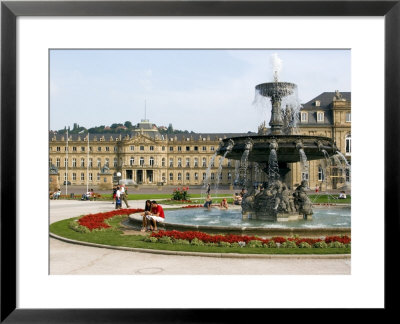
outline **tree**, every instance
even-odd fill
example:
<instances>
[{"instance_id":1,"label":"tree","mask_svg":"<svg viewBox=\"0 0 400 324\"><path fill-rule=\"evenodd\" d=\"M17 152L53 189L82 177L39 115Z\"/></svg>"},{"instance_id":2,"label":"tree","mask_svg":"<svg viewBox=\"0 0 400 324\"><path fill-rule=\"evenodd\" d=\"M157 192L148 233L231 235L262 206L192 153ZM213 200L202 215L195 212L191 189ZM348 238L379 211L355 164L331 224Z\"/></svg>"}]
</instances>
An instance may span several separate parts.
<instances>
[{"instance_id":1,"label":"tree","mask_svg":"<svg viewBox=\"0 0 400 324\"><path fill-rule=\"evenodd\" d=\"M133 125L132 124L130 121L126 121L124 124L124 126L128 128L128 129L132 128Z\"/></svg>"},{"instance_id":2,"label":"tree","mask_svg":"<svg viewBox=\"0 0 400 324\"><path fill-rule=\"evenodd\" d=\"M168 133L166 134L171 134L175 131L174 130L171 122L168 127L166 132Z\"/></svg>"}]
</instances>

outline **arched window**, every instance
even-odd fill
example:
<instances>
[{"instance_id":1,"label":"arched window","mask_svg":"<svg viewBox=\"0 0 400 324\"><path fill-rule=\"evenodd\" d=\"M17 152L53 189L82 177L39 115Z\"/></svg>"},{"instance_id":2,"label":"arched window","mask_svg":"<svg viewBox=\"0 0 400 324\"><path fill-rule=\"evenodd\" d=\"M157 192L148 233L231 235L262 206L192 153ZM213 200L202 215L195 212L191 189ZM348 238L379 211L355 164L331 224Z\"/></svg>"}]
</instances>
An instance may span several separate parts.
<instances>
[{"instance_id":1,"label":"arched window","mask_svg":"<svg viewBox=\"0 0 400 324\"><path fill-rule=\"evenodd\" d=\"M182 159L180 158L178 158L178 167L182 167ZM179 179L178 178L178 180L179 180Z\"/></svg>"},{"instance_id":2,"label":"arched window","mask_svg":"<svg viewBox=\"0 0 400 324\"><path fill-rule=\"evenodd\" d=\"M169 161L169 167L173 167L173 158L170 158Z\"/></svg>"},{"instance_id":3,"label":"arched window","mask_svg":"<svg viewBox=\"0 0 400 324\"><path fill-rule=\"evenodd\" d=\"M142 157L141 156L139 162L140 166L143 166L144 164L144 158Z\"/></svg>"},{"instance_id":4,"label":"arched window","mask_svg":"<svg viewBox=\"0 0 400 324\"><path fill-rule=\"evenodd\" d=\"M83 158L81 158L80 165L81 167L85 167L85 159Z\"/></svg>"},{"instance_id":5,"label":"arched window","mask_svg":"<svg viewBox=\"0 0 400 324\"><path fill-rule=\"evenodd\" d=\"M150 157L149 162L150 166L154 166L154 158L152 157Z\"/></svg>"},{"instance_id":6,"label":"arched window","mask_svg":"<svg viewBox=\"0 0 400 324\"><path fill-rule=\"evenodd\" d=\"M182 175L183 174L179 173L178 174L177 180L180 181L182 180Z\"/></svg>"},{"instance_id":7,"label":"arched window","mask_svg":"<svg viewBox=\"0 0 400 324\"><path fill-rule=\"evenodd\" d=\"M189 181L190 179L190 174L188 171L186 174L186 180Z\"/></svg>"}]
</instances>

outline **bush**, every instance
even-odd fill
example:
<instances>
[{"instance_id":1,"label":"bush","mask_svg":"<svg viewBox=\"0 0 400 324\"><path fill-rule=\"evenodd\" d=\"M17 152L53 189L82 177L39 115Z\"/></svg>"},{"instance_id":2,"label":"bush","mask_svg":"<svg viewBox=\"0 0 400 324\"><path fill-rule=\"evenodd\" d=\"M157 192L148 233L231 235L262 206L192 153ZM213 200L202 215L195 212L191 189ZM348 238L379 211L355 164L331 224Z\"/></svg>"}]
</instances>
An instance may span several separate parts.
<instances>
[{"instance_id":1,"label":"bush","mask_svg":"<svg viewBox=\"0 0 400 324\"><path fill-rule=\"evenodd\" d=\"M190 187L181 187L183 188L178 188L173 191L172 199L175 200L184 201L188 200L189 196L188 192L189 188Z\"/></svg>"},{"instance_id":2,"label":"bush","mask_svg":"<svg viewBox=\"0 0 400 324\"><path fill-rule=\"evenodd\" d=\"M262 247L263 245L262 241L258 240L253 240L249 241L247 245L250 247L254 248L255 247Z\"/></svg>"},{"instance_id":3,"label":"bush","mask_svg":"<svg viewBox=\"0 0 400 324\"><path fill-rule=\"evenodd\" d=\"M171 237L167 236L164 236L158 239L158 240L160 243L171 244L174 242L172 241Z\"/></svg>"},{"instance_id":4,"label":"bush","mask_svg":"<svg viewBox=\"0 0 400 324\"><path fill-rule=\"evenodd\" d=\"M178 239L173 242L177 244L189 245L191 243L187 240L182 239Z\"/></svg>"},{"instance_id":5,"label":"bush","mask_svg":"<svg viewBox=\"0 0 400 324\"><path fill-rule=\"evenodd\" d=\"M268 243L264 244L263 243L263 247L268 248L276 248L278 247L276 243L274 242L276 241L270 240Z\"/></svg>"},{"instance_id":6,"label":"bush","mask_svg":"<svg viewBox=\"0 0 400 324\"><path fill-rule=\"evenodd\" d=\"M286 240L288 241L283 242L280 247L283 248L297 248L297 246L295 242L291 241Z\"/></svg>"},{"instance_id":7,"label":"bush","mask_svg":"<svg viewBox=\"0 0 400 324\"><path fill-rule=\"evenodd\" d=\"M146 242L149 242L154 243L158 242L158 239L155 237L147 237L143 240Z\"/></svg>"},{"instance_id":8,"label":"bush","mask_svg":"<svg viewBox=\"0 0 400 324\"><path fill-rule=\"evenodd\" d=\"M82 233L90 233L91 231L85 226L80 225L77 221L74 220L69 223L69 228L77 232Z\"/></svg>"},{"instance_id":9,"label":"bush","mask_svg":"<svg viewBox=\"0 0 400 324\"><path fill-rule=\"evenodd\" d=\"M337 241L333 242L332 242L328 244L328 247L331 248L343 248L346 246L342 243Z\"/></svg>"},{"instance_id":10,"label":"bush","mask_svg":"<svg viewBox=\"0 0 400 324\"><path fill-rule=\"evenodd\" d=\"M309 243L305 242L301 242L298 246L300 248L311 248L311 245Z\"/></svg>"},{"instance_id":11,"label":"bush","mask_svg":"<svg viewBox=\"0 0 400 324\"><path fill-rule=\"evenodd\" d=\"M218 244L212 242L208 242L203 245L207 246L218 246Z\"/></svg>"},{"instance_id":12,"label":"bush","mask_svg":"<svg viewBox=\"0 0 400 324\"><path fill-rule=\"evenodd\" d=\"M231 243L223 241L220 241L219 244L219 246L224 247L231 247Z\"/></svg>"},{"instance_id":13,"label":"bush","mask_svg":"<svg viewBox=\"0 0 400 324\"><path fill-rule=\"evenodd\" d=\"M326 248L328 247L327 243L324 242L324 241L320 241L313 244L314 249L315 248Z\"/></svg>"},{"instance_id":14,"label":"bush","mask_svg":"<svg viewBox=\"0 0 400 324\"><path fill-rule=\"evenodd\" d=\"M197 238L195 238L191 240L190 244L197 246L203 246L204 244L205 243Z\"/></svg>"}]
</instances>

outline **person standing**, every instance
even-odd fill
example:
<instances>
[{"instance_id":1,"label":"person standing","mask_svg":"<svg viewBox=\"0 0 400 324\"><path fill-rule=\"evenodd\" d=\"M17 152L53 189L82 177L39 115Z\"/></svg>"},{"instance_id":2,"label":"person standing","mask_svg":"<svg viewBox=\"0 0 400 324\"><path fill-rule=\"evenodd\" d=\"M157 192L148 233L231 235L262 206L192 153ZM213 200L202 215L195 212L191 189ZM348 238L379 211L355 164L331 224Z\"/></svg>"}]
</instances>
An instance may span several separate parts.
<instances>
[{"instance_id":1,"label":"person standing","mask_svg":"<svg viewBox=\"0 0 400 324\"><path fill-rule=\"evenodd\" d=\"M127 200L127 190L124 184L122 184L121 187L121 200L123 200L127 208L129 208L130 207Z\"/></svg>"},{"instance_id":2,"label":"person standing","mask_svg":"<svg viewBox=\"0 0 400 324\"><path fill-rule=\"evenodd\" d=\"M207 192L206 190L207 194L208 196L210 193L210 188L211 190L210 185L209 183L207 186Z\"/></svg>"},{"instance_id":3,"label":"person standing","mask_svg":"<svg viewBox=\"0 0 400 324\"><path fill-rule=\"evenodd\" d=\"M115 204L116 202L116 195L117 187L115 186L113 186L113 200L112 204Z\"/></svg>"},{"instance_id":4,"label":"person standing","mask_svg":"<svg viewBox=\"0 0 400 324\"><path fill-rule=\"evenodd\" d=\"M121 194L120 189L118 186L116 189L116 209L121 209L122 207L121 198Z\"/></svg>"}]
</instances>

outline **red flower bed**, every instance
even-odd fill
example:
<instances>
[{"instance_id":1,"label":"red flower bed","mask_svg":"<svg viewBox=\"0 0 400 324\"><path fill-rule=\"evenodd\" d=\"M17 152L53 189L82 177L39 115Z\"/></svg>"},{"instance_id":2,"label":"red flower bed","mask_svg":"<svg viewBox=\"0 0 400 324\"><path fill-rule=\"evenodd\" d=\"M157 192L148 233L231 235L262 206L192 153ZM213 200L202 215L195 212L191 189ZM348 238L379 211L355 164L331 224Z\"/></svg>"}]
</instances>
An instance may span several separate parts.
<instances>
[{"instance_id":1,"label":"red flower bed","mask_svg":"<svg viewBox=\"0 0 400 324\"><path fill-rule=\"evenodd\" d=\"M274 241L276 243L282 243L287 240L295 242L297 246L303 242L306 242L311 245L317 242L323 241L322 239L306 238L289 238L287 239L283 237L273 237L270 239L263 239L258 237L252 236L232 235L234 234L222 235L211 235L206 233L195 231L188 231L182 232L174 230L172 231L162 231L162 230L157 233L153 233L149 236L159 238L166 236L176 239L188 240L190 241L196 238L206 243L218 243L222 241L231 243L242 242L247 243L252 240L258 240L265 244L266 244L270 241ZM351 239L347 236L329 236L331 237L326 237L324 241L328 243L337 241L346 244L350 243Z\"/></svg>"},{"instance_id":2,"label":"red flower bed","mask_svg":"<svg viewBox=\"0 0 400 324\"><path fill-rule=\"evenodd\" d=\"M82 226L84 226L91 230L96 229L105 228L109 228L110 226L108 224L104 223L104 220L111 218L118 215L129 215L135 213L145 211L142 209L117 209L119 210L115 210L107 212L94 214L89 214L84 216L78 220L78 223Z\"/></svg>"}]
</instances>

